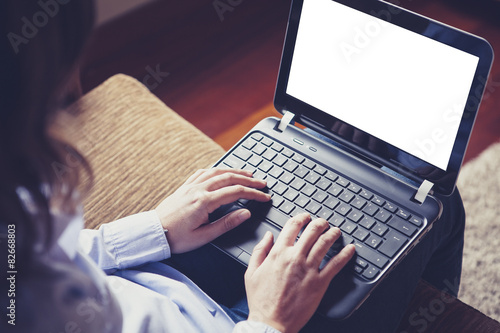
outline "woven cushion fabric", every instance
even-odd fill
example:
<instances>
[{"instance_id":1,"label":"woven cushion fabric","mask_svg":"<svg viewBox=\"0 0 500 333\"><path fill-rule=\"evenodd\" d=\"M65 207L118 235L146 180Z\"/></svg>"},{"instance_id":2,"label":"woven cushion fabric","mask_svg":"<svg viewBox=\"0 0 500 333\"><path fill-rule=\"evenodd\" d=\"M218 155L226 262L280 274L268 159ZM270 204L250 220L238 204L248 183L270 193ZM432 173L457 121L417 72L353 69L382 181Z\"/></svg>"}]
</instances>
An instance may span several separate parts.
<instances>
[{"instance_id":1,"label":"woven cushion fabric","mask_svg":"<svg viewBox=\"0 0 500 333\"><path fill-rule=\"evenodd\" d=\"M213 141L169 108L138 81L125 75L115 75L84 96L67 111L74 117L71 122L79 127L71 133L72 143L84 156L92 167L94 178L94 182L90 192L86 192L84 198L84 215L87 228L98 228L100 224L108 222L139 212L153 209L167 196L180 186L197 169L210 167L225 151ZM71 168L71 156L67 157L67 164ZM83 183L88 183L88 179L83 179Z\"/></svg>"}]
</instances>

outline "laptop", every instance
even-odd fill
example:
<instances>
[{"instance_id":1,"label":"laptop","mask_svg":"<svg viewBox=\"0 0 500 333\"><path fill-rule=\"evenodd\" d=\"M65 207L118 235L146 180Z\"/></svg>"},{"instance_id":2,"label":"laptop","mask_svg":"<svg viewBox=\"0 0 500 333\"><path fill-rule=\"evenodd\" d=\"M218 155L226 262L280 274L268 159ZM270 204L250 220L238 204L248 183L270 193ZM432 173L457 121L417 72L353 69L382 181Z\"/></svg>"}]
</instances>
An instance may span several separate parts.
<instances>
[{"instance_id":1,"label":"laptop","mask_svg":"<svg viewBox=\"0 0 500 333\"><path fill-rule=\"evenodd\" d=\"M348 317L364 302L373 290L425 235L442 213L442 204L435 194L447 196L453 192L492 63L493 53L491 46L483 39L382 1L370 0L293 0L291 8L274 100L275 107L284 117L263 119L216 163L215 167L238 168L254 171L254 177L266 179L273 200L269 204L242 200L222 207L211 214L212 221L235 209L246 207L252 211L252 219L215 240L212 244L246 266L253 248L268 230L277 237L284 223L291 217L303 212L326 219L330 224L341 229L342 236L325 257L324 263L346 245L352 242L356 247L356 254L348 266L337 275L320 304L319 313L336 320Z\"/></svg>"}]
</instances>

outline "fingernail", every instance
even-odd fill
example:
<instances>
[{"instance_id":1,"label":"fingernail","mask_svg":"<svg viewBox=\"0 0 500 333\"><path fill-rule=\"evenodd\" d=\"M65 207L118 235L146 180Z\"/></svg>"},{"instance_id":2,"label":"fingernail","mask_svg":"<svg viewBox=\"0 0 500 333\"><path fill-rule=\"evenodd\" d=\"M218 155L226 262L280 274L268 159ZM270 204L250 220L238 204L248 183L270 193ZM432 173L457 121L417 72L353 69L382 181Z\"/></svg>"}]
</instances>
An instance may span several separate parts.
<instances>
[{"instance_id":1,"label":"fingernail","mask_svg":"<svg viewBox=\"0 0 500 333\"><path fill-rule=\"evenodd\" d=\"M245 210L240 213L239 213L237 218L240 223L250 218L251 216L251 215L250 211L246 210Z\"/></svg>"}]
</instances>

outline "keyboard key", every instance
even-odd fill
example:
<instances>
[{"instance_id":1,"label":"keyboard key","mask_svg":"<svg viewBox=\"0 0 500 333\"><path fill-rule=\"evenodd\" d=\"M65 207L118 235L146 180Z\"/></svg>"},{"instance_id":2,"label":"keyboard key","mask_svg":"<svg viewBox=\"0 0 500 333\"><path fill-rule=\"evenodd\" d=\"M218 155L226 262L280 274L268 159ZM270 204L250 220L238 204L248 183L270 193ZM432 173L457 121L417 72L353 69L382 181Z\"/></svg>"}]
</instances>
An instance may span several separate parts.
<instances>
[{"instance_id":1,"label":"keyboard key","mask_svg":"<svg viewBox=\"0 0 500 333\"><path fill-rule=\"evenodd\" d=\"M301 178L304 178L309 172L310 171L306 168L302 166L299 166L294 172L295 175Z\"/></svg>"},{"instance_id":2,"label":"keyboard key","mask_svg":"<svg viewBox=\"0 0 500 333\"><path fill-rule=\"evenodd\" d=\"M262 161L261 157L257 156L258 155L253 155L248 161L249 164L255 167L257 167Z\"/></svg>"},{"instance_id":3,"label":"keyboard key","mask_svg":"<svg viewBox=\"0 0 500 333\"><path fill-rule=\"evenodd\" d=\"M338 177L338 180L337 178L336 183L342 186L343 187L348 187L350 184L350 182L346 179L342 177Z\"/></svg>"},{"instance_id":4,"label":"keyboard key","mask_svg":"<svg viewBox=\"0 0 500 333\"><path fill-rule=\"evenodd\" d=\"M379 268L384 268L387 263L388 263L388 259L386 258L382 255L371 249L366 245L362 243L356 242L354 244L356 247L356 251L358 255L365 259L369 262L375 265Z\"/></svg>"},{"instance_id":5,"label":"keyboard key","mask_svg":"<svg viewBox=\"0 0 500 333\"><path fill-rule=\"evenodd\" d=\"M314 171L322 176L326 174L327 170L323 167L319 165L316 165L315 169L314 167Z\"/></svg>"},{"instance_id":6,"label":"keyboard key","mask_svg":"<svg viewBox=\"0 0 500 333\"><path fill-rule=\"evenodd\" d=\"M271 161L277 156L277 153L273 151L268 149L269 150L266 150L263 155L262 153L262 158L263 156L266 160Z\"/></svg>"},{"instance_id":7,"label":"keyboard key","mask_svg":"<svg viewBox=\"0 0 500 333\"><path fill-rule=\"evenodd\" d=\"M300 164L302 164L304 162L305 158L303 156L296 154L295 153L292 157L293 160Z\"/></svg>"},{"instance_id":8,"label":"keyboard key","mask_svg":"<svg viewBox=\"0 0 500 333\"><path fill-rule=\"evenodd\" d=\"M310 197L316 192L316 188L313 185L307 184L303 187L302 192L304 194Z\"/></svg>"},{"instance_id":9,"label":"keyboard key","mask_svg":"<svg viewBox=\"0 0 500 333\"><path fill-rule=\"evenodd\" d=\"M372 234L365 242L367 244L371 247L375 249L376 248L383 242L382 238L381 238L377 236Z\"/></svg>"},{"instance_id":10,"label":"keyboard key","mask_svg":"<svg viewBox=\"0 0 500 333\"><path fill-rule=\"evenodd\" d=\"M364 241L369 235L370 234L366 229L359 227L353 234L354 237L361 241Z\"/></svg>"},{"instance_id":11,"label":"keyboard key","mask_svg":"<svg viewBox=\"0 0 500 333\"><path fill-rule=\"evenodd\" d=\"M330 181L326 179L322 179L315 185L323 191L325 191L330 187L331 183Z\"/></svg>"},{"instance_id":12,"label":"keyboard key","mask_svg":"<svg viewBox=\"0 0 500 333\"><path fill-rule=\"evenodd\" d=\"M257 141L261 141L263 139L263 135L257 133L253 133L251 136L251 138Z\"/></svg>"},{"instance_id":13,"label":"keyboard key","mask_svg":"<svg viewBox=\"0 0 500 333\"><path fill-rule=\"evenodd\" d=\"M355 196L354 194L348 191L344 191L343 193L338 196L338 198L347 203L351 203L350 202Z\"/></svg>"},{"instance_id":14,"label":"keyboard key","mask_svg":"<svg viewBox=\"0 0 500 333\"><path fill-rule=\"evenodd\" d=\"M305 208L307 211L314 215L316 215L321 208L321 205L313 201L310 201Z\"/></svg>"},{"instance_id":15,"label":"keyboard key","mask_svg":"<svg viewBox=\"0 0 500 333\"><path fill-rule=\"evenodd\" d=\"M380 221L385 223L392 215L388 212L382 209L381 209L375 214L375 218Z\"/></svg>"},{"instance_id":16,"label":"keyboard key","mask_svg":"<svg viewBox=\"0 0 500 333\"><path fill-rule=\"evenodd\" d=\"M246 161L252 156L252 152L248 150L241 147L235 150L233 154L237 157L244 161Z\"/></svg>"},{"instance_id":17,"label":"keyboard key","mask_svg":"<svg viewBox=\"0 0 500 333\"><path fill-rule=\"evenodd\" d=\"M264 173L268 173L271 168L273 167L272 163L269 162L264 160L258 167L258 169L262 170Z\"/></svg>"},{"instance_id":18,"label":"keyboard key","mask_svg":"<svg viewBox=\"0 0 500 333\"><path fill-rule=\"evenodd\" d=\"M279 168L272 168L268 173L268 174L276 179L280 179L278 178L283 174L283 170Z\"/></svg>"},{"instance_id":19,"label":"keyboard key","mask_svg":"<svg viewBox=\"0 0 500 333\"><path fill-rule=\"evenodd\" d=\"M329 196L324 192L320 191L317 191L313 196L312 198L318 202L321 203Z\"/></svg>"},{"instance_id":20,"label":"keyboard key","mask_svg":"<svg viewBox=\"0 0 500 333\"><path fill-rule=\"evenodd\" d=\"M249 150L253 150L251 149L256 146L257 142L256 141L251 139L247 139L242 145L244 147Z\"/></svg>"},{"instance_id":21,"label":"keyboard key","mask_svg":"<svg viewBox=\"0 0 500 333\"><path fill-rule=\"evenodd\" d=\"M325 207L323 207L319 212L318 214L317 212L317 217L322 218L328 221L333 214L333 211L332 211Z\"/></svg>"},{"instance_id":22,"label":"keyboard key","mask_svg":"<svg viewBox=\"0 0 500 333\"><path fill-rule=\"evenodd\" d=\"M273 163L279 166L280 167L282 167L288 160L285 156L281 155L278 155L273 159Z\"/></svg>"},{"instance_id":23,"label":"keyboard key","mask_svg":"<svg viewBox=\"0 0 500 333\"><path fill-rule=\"evenodd\" d=\"M298 178L296 178L291 182L290 186L298 191L299 191L303 188L306 183L302 179Z\"/></svg>"},{"instance_id":24,"label":"keyboard key","mask_svg":"<svg viewBox=\"0 0 500 333\"><path fill-rule=\"evenodd\" d=\"M408 220L410 216L410 214L404 210L403 209L399 209L396 214L398 216L406 220Z\"/></svg>"},{"instance_id":25,"label":"keyboard key","mask_svg":"<svg viewBox=\"0 0 500 333\"><path fill-rule=\"evenodd\" d=\"M384 199L377 196L372 196L374 197L370 200L374 203L381 207L385 204L385 200Z\"/></svg>"},{"instance_id":26,"label":"keyboard key","mask_svg":"<svg viewBox=\"0 0 500 333\"><path fill-rule=\"evenodd\" d=\"M283 149L282 154L289 158L292 158L294 156L294 152L290 149L288 148L284 148L284 151Z\"/></svg>"},{"instance_id":27,"label":"keyboard key","mask_svg":"<svg viewBox=\"0 0 500 333\"><path fill-rule=\"evenodd\" d=\"M269 147L273 144L273 140L269 139L271 138L265 137L260 141L263 143L263 144Z\"/></svg>"},{"instance_id":28,"label":"keyboard key","mask_svg":"<svg viewBox=\"0 0 500 333\"><path fill-rule=\"evenodd\" d=\"M224 160L224 164L231 168L236 169L241 169L245 166L245 162L238 158L236 158L232 156L230 156Z\"/></svg>"},{"instance_id":29,"label":"keyboard key","mask_svg":"<svg viewBox=\"0 0 500 333\"><path fill-rule=\"evenodd\" d=\"M360 210L365 206L367 202L363 198L359 197L356 197L351 203L352 206Z\"/></svg>"},{"instance_id":30,"label":"keyboard key","mask_svg":"<svg viewBox=\"0 0 500 333\"><path fill-rule=\"evenodd\" d=\"M382 237L389 229L388 227L380 223L378 223L370 230L377 235Z\"/></svg>"},{"instance_id":31,"label":"keyboard key","mask_svg":"<svg viewBox=\"0 0 500 333\"><path fill-rule=\"evenodd\" d=\"M332 217L331 217L329 221L331 225L336 226L334 227L339 227L345 222L345 218L338 214L336 214Z\"/></svg>"},{"instance_id":32,"label":"keyboard key","mask_svg":"<svg viewBox=\"0 0 500 333\"><path fill-rule=\"evenodd\" d=\"M380 247L378 250L382 253L391 258L393 258L396 253L408 242L407 238L400 236L394 235L385 240L385 241Z\"/></svg>"},{"instance_id":33,"label":"keyboard key","mask_svg":"<svg viewBox=\"0 0 500 333\"><path fill-rule=\"evenodd\" d=\"M279 182L273 187L272 191L281 196L284 194L287 189L287 186L284 184Z\"/></svg>"},{"instance_id":34,"label":"keyboard key","mask_svg":"<svg viewBox=\"0 0 500 333\"><path fill-rule=\"evenodd\" d=\"M362 275L364 277L371 280L372 279L374 278L379 274L380 270L373 266L371 266L363 272Z\"/></svg>"},{"instance_id":35,"label":"keyboard key","mask_svg":"<svg viewBox=\"0 0 500 333\"><path fill-rule=\"evenodd\" d=\"M308 182L312 184L315 184L320 178L321 177L317 174L313 172L310 172L304 179Z\"/></svg>"},{"instance_id":36,"label":"keyboard key","mask_svg":"<svg viewBox=\"0 0 500 333\"><path fill-rule=\"evenodd\" d=\"M329 197L323 204L327 207L333 210L340 202L339 200L333 197Z\"/></svg>"},{"instance_id":37,"label":"keyboard key","mask_svg":"<svg viewBox=\"0 0 500 333\"><path fill-rule=\"evenodd\" d=\"M357 194L361 191L361 187L355 184L351 183L348 187L348 189L356 194Z\"/></svg>"},{"instance_id":38,"label":"keyboard key","mask_svg":"<svg viewBox=\"0 0 500 333\"><path fill-rule=\"evenodd\" d=\"M281 144L277 142L273 142L272 146L270 147L274 150L278 152L281 152L284 148L282 144L281 146Z\"/></svg>"},{"instance_id":39,"label":"keyboard key","mask_svg":"<svg viewBox=\"0 0 500 333\"><path fill-rule=\"evenodd\" d=\"M288 215L290 215L295 207L295 205L289 202L285 201L280 207L279 210Z\"/></svg>"},{"instance_id":40,"label":"keyboard key","mask_svg":"<svg viewBox=\"0 0 500 333\"><path fill-rule=\"evenodd\" d=\"M355 264L363 268L367 268L369 264L368 263L368 262L363 259L359 257L358 256L355 260Z\"/></svg>"},{"instance_id":41,"label":"keyboard key","mask_svg":"<svg viewBox=\"0 0 500 333\"><path fill-rule=\"evenodd\" d=\"M342 187L336 184L333 185L326 191L330 194L336 197L343 191Z\"/></svg>"},{"instance_id":42,"label":"keyboard key","mask_svg":"<svg viewBox=\"0 0 500 333\"><path fill-rule=\"evenodd\" d=\"M344 221L346 222L342 224L340 228L345 233L350 235L357 227L356 224L350 221Z\"/></svg>"},{"instance_id":43,"label":"keyboard key","mask_svg":"<svg viewBox=\"0 0 500 333\"><path fill-rule=\"evenodd\" d=\"M410 222L418 227L422 226L423 222L423 220L422 219L418 217L412 216L409 220Z\"/></svg>"},{"instance_id":44,"label":"keyboard key","mask_svg":"<svg viewBox=\"0 0 500 333\"><path fill-rule=\"evenodd\" d=\"M284 165L284 169L292 173L296 170L299 165L295 162L290 160Z\"/></svg>"},{"instance_id":45,"label":"keyboard key","mask_svg":"<svg viewBox=\"0 0 500 333\"><path fill-rule=\"evenodd\" d=\"M315 168L316 165L317 164L312 161L307 159L305 159L303 163L302 161L302 165L303 165L309 169L311 169Z\"/></svg>"},{"instance_id":46,"label":"keyboard key","mask_svg":"<svg viewBox=\"0 0 500 333\"><path fill-rule=\"evenodd\" d=\"M368 203L363 209L362 211L368 215L370 216L374 216L378 210L378 207L372 203Z\"/></svg>"},{"instance_id":47,"label":"keyboard key","mask_svg":"<svg viewBox=\"0 0 500 333\"><path fill-rule=\"evenodd\" d=\"M275 179L271 177L267 177L266 180L267 184L267 188L271 189L276 185L278 181Z\"/></svg>"},{"instance_id":48,"label":"keyboard key","mask_svg":"<svg viewBox=\"0 0 500 333\"><path fill-rule=\"evenodd\" d=\"M267 219L281 227L284 227L286 223L289 219L290 217L287 215L276 209L271 209L267 212L266 217Z\"/></svg>"},{"instance_id":49,"label":"keyboard key","mask_svg":"<svg viewBox=\"0 0 500 333\"><path fill-rule=\"evenodd\" d=\"M299 196L299 192L296 191L292 189L288 189L284 197L288 200L292 202Z\"/></svg>"},{"instance_id":50,"label":"keyboard key","mask_svg":"<svg viewBox=\"0 0 500 333\"><path fill-rule=\"evenodd\" d=\"M284 172L279 178L279 180L288 185L289 184L293 181L295 177L290 173L288 172Z\"/></svg>"},{"instance_id":51,"label":"keyboard key","mask_svg":"<svg viewBox=\"0 0 500 333\"><path fill-rule=\"evenodd\" d=\"M350 212L351 208L350 206L345 203L341 203L336 207L335 211L343 216L345 216Z\"/></svg>"},{"instance_id":52,"label":"keyboard key","mask_svg":"<svg viewBox=\"0 0 500 333\"><path fill-rule=\"evenodd\" d=\"M303 208L310 202L310 199L302 194L301 193L297 199L295 199L294 203L300 207Z\"/></svg>"},{"instance_id":53,"label":"keyboard key","mask_svg":"<svg viewBox=\"0 0 500 333\"><path fill-rule=\"evenodd\" d=\"M395 205L389 202L386 202L385 206L384 204L384 208L392 213L395 213L398 209Z\"/></svg>"},{"instance_id":54,"label":"keyboard key","mask_svg":"<svg viewBox=\"0 0 500 333\"><path fill-rule=\"evenodd\" d=\"M272 203L273 207L278 208L284 201L284 199L279 196L275 195L273 195L272 198Z\"/></svg>"},{"instance_id":55,"label":"keyboard key","mask_svg":"<svg viewBox=\"0 0 500 333\"><path fill-rule=\"evenodd\" d=\"M374 195L370 192L364 189L363 188L359 194L361 196L367 200L371 200L371 199L373 196Z\"/></svg>"},{"instance_id":56,"label":"keyboard key","mask_svg":"<svg viewBox=\"0 0 500 333\"><path fill-rule=\"evenodd\" d=\"M403 233L404 234L409 237L413 236L416 233L417 229L415 226L404 220L396 216L393 217L393 218L389 220L388 225Z\"/></svg>"},{"instance_id":57,"label":"keyboard key","mask_svg":"<svg viewBox=\"0 0 500 333\"><path fill-rule=\"evenodd\" d=\"M338 177L338 175L331 171L327 171L326 175L326 179L327 178L332 181L336 181L336 180Z\"/></svg>"},{"instance_id":58,"label":"keyboard key","mask_svg":"<svg viewBox=\"0 0 500 333\"><path fill-rule=\"evenodd\" d=\"M253 148L252 152L260 156L261 155L268 149L264 146L260 144L257 144L257 146Z\"/></svg>"},{"instance_id":59,"label":"keyboard key","mask_svg":"<svg viewBox=\"0 0 500 333\"><path fill-rule=\"evenodd\" d=\"M347 217L352 221L356 223L360 222L359 221L363 216L363 215L360 211L353 209L348 215Z\"/></svg>"},{"instance_id":60,"label":"keyboard key","mask_svg":"<svg viewBox=\"0 0 500 333\"><path fill-rule=\"evenodd\" d=\"M369 230L369 228L370 230L375 223L376 223L374 219L370 217L366 216L364 216L358 224L364 227Z\"/></svg>"}]
</instances>

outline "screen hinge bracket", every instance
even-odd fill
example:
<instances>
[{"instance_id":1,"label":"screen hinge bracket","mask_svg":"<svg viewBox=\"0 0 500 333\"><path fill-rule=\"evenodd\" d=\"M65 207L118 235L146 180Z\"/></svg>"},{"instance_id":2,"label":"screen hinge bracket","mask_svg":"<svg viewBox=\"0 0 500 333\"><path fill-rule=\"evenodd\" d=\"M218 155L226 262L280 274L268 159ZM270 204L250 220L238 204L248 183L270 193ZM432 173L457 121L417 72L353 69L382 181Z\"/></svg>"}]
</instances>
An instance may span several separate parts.
<instances>
[{"instance_id":1,"label":"screen hinge bracket","mask_svg":"<svg viewBox=\"0 0 500 333\"><path fill-rule=\"evenodd\" d=\"M435 184L427 180L424 180L417 191L413 199L420 204L422 204L431 191L431 190L434 185Z\"/></svg>"},{"instance_id":2,"label":"screen hinge bracket","mask_svg":"<svg viewBox=\"0 0 500 333\"><path fill-rule=\"evenodd\" d=\"M279 123L275 129L276 130L280 132L283 132L290 123L293 123L293 119L295 116L295 114L289 111L284 111L283 117L281 119Z\"/></svg>"}]
</instances>

